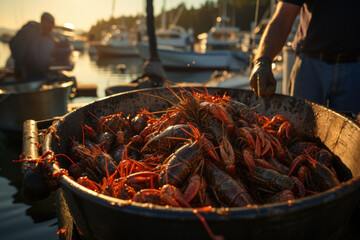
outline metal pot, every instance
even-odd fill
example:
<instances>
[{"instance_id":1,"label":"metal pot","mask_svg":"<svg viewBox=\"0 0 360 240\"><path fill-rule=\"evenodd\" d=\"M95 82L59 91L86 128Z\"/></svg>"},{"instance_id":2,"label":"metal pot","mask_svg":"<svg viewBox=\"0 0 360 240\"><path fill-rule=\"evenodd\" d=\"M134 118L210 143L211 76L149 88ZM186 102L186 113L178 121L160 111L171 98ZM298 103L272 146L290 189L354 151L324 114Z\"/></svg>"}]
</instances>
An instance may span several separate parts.
<instances>
[{"instance_id":1,"label":"metal pot","mask_svg":"<svg viewBox=\"0 0 360 240\"><path fill-rule=\"evenodd\" d=\"M216 209L210 212L202 214L215 234L223 236L227 239L260 239L264 238L277 239L326 239L339 237L359 201L360 195L360 130L359 125L346 117L324 107L310 102L295 98L281 95L259 99L249 90L209 88L210 94L217 93L221 95L225 92L234 99L241 101L258 111L270 117L277 114L282 114L288 117L299 131L308 136L316 138L326 145L340 160L334 165L342 182L340 186L318 194L314 196L296 200L291 206L286 203L279 203L247 208ZM127 201L121 200L98 194L81 186L66 176L62 176L59 180L62 188L63 194L71 214L80 233L86 239L138 239L142 238L173 239L205 239L209 237L201 222L190 209L170 208L148 204L131 204ZM82 137L80 122L94 127L97 121L93 115L100 117L122 111L129 114L137 113L140 108L148 107L150 111L162 110L171 106L167 99L173 102L177 101L173 94L166 88L133 91L115 95L94 102L66 115L61 120L54 124L59 141L54 138L54 132L47 134L43 143L43 151L52 150L56 153L62 153L67 154L71 135L79 141ZM60 164L64 168L69 164L67 159L58 157ZM57 170L57 166L53 165L52 171Z\"/></svg>"},{"instance_id":2,"label":"metal pot","mask_svg":"<svg viewBox=\"0 0 360 240\"><path fill-rule=\"evenodd\" d=\"M70 95L75 84L75 78L61 73L55 73L48 79L41 79L34 81L22 81L2 82L0 85L0 110L2 114L0 114L0 128L2 129L20 131L22 130L23 122L29 119L38 120L36 121L52 118L56 116L62 116L68 112L67 107L70 97Z\"/></svg>"}]
</instances>

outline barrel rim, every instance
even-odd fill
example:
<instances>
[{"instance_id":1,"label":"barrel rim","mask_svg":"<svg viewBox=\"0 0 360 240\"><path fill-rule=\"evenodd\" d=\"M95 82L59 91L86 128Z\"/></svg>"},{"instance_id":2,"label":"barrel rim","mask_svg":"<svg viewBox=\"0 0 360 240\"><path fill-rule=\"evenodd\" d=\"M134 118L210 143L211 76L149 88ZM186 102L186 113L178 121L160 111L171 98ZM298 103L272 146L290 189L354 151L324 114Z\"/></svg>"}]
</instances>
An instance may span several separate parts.
<instances>
[{"instance_id":1,"label":"barrel rim","mask_svg":"<svg viewBox=\"0 0 360 240\"><path fill-rule=\"evenodd\" d=\"M360 175L357 175L336 187L312 196L297 199L293 201L243 207L219 208L214 208L208 212L204 212L204 218L211 220L220 220L227 216L231 219L235 218L248 219L273 216L275 214L290 214L310 208L316 207L324 203L334 201L337 199L360 189ZM123 200L97 193L82 186L68 176L62 175L58 180L61 185L76 195L99 205L116 210L143 215L149 215L153 217L168 218L197 219L192 209L171 207L145 203L132 203L127 200ZM62 121L66 121L67 117L84 108L88 108L97 103L117 96L145 91L149 91L149 89L138 89L117 94L99 99L87 104L80 108L63 116L61 120L54 123L55 128L59 127ZM330 111L338 116L346 119L356 128L360 131L360 126L355 121L344 115L327 108L323 106L304 99L299 99L305 103ZM45 151L50 149L52 138L53 140L55 132L50 132L46 135L44 147ZM234 89L210 87L206 89L226 91L229 90L233 91ZM60 166L53 164L51 168L51 172L58 171ZM295 98L279 94L274 95L289 98ZM152 91L165 88L161 87L150 89ZM250 92L249 90L235 89L238 91Z\"/></svg>"}]
</instances>

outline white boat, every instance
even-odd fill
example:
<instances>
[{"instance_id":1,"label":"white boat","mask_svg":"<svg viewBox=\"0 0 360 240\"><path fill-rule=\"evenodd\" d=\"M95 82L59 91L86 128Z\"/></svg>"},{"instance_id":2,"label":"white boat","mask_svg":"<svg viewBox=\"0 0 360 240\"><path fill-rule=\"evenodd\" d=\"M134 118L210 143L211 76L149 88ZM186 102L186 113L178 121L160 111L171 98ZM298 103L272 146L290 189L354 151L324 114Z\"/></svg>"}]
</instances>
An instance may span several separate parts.
<instances>
[{"instance_id":1,"label":"white boat","mask_svg":"<svg viewBox=\"0 0 360 240\"><path fill-rule=\"evenodd\" d=\"M238 27L226 26L223 22L225 17L217 17L217 24L213 27L206 33L199 34L198 36L199 42L199 46L197 51L205 53L206 52L211 52L230 51L232 55L240 61L246 62L248 65L249 61L249 56L248 52L243 51L243 42L242 44L243 34Z\"/></svg>"},{"instance_id":2,"label":"white boat","mask_svg":"<svg viewBox=\"0 0 360 240\"><path fill-rule=\"evenodd\" d=\"M134 56L138 56L136 48L136 33L127 31L124 27L117 26L113 25L112 27L112 31L106 34L102 41L93 45L96 49L97 54L101 56L128 56L126 57Z\"/></svg>"},{"instance_id":3,"label":"white boat","mask_svg":"<svg viewBox=\"0 0 360 240\"><path fill-rule=\"evenodd\" d=\"M230 69L237 70L242 70L244 69L243 65L247 66L250 60L248 52L242 51L242 44L241 42L242 36L239 28L237 27L226 26L223 22L225 17L217 17L217 24L213 27L206 33L198 34L199 44L197 50L202 53L215 53L230 52L232 58L242 63L240 69L238 68L236 69L232 68Z\"/></svg>"},{"instance_id":4,"label":"white boat","mask_svg":"<svg viewBox=\"0 0 360 240\"><path fill-rule=\"evenodd\" d=\"M233 55L231 51L219 51L213 52L211 51L203 53L191 51L178 50L170 49L158 48L158 54L162 64L164 68L171 69L201 70L230 70L239 71L246 66L243 62L238 60L235 55ZM138 43L137 48L139 52L140 57L146 61L149 57L149 45L142 43Z\"/></svg>"},{"instance_id":5,"label":"white boat","mask_svg":"<svg viewBox=\"0 0 360 240\"><path fill-rule=\"evenodd\" d=\"M240 29L238 27L224 26L218 21L223 21L218 17L217 25L213 27L206 33L199 34L198 36L200 47L200 51L205 52L205 51L228 50L235 50L233 51L239 50L241 39Z\"/></svg>"},{"instance_id":6,"label":"white boat","mask_svg":"<svg viewBox=\"0 0 360 240\"><path fill-rule=\"evenodd\" d=\"M173 25L167 30L160 30L156 31L157 44L157 48L160 59L164 68L171 69L211 70L218 69L239 71L248 65L249 58L247 53L240 51L233 51L230 49L221 49L214 51L194 51L193 46L193 40L191 32L187 32L181 27ZM149 56L149 51L148 42L143 41L137 43L137 49L141 58L146 61Z\"/></svg>"},{"instance_id":7,"label":"white boat","mask_svg":"<svg viewBox=\"0 0 360 240\"><path fill-rule=\"evenodd\" d=\"M162 29L164 28L159 29L155 32L157 40L157 44L158 48L163 49L167 49L188 50L192 50L193 42L192 30L186 31L183 27L176 25L171 25L166 29Z\"/></svg>"},{"instance_id":8,"label":"white boat","mask_svg":"<svg viewBox=\"0 0 360 240\"><path fill-rule=\"evenodd\" d=\"M199 45L197 51L205 53L206 52L232 51L231 53L237 60L242 61L249 64L249 56L248 51L243 51L243 40L244 32L241 31L239 27L233 26L230 25L230 18L226 15L227 11L227 1L224 1L225 5L223 8L223 12L221 18L220 16L216 18L216 24L207 32L199 34L197 37L199 41Z\"/></svg>"},{"instance_id":9,"label":"white boat","mask_svg":"<svg viewBox=\"0 0 360 240\"><path fill-rule=\"evenodd\" d=\"M157 44L157 48L160 49L177 50L190 51L194 48L193 47L194 42L192 34L192 30L186 31L183 27L176 25L170 25L169 28L161 28L156 30L155 32ZM148 37L144 36L141 42L142 45L148 45Z\"/></svg>"},{"instance_id":10,"label":"white boat","mask_svg":"<svg viewBox=\"0 0 360 240\"><path fill-rule=\"evenodd\" d=\"M171 19L171 23L167 26L167 20L165 12L165 7L166 1L164 0L163 5L161 19L161 27L155 30L156 39L157 43L157 48L160 49L181 50L185 51L189 51L193 50L194 43L193 32L192 27L187 30L181 26L177 25L177 23L181 16L183 11L185 10L184 5L181 5L177 12L175 17ZM144 34L142 40L141 38L143 44L148 44L148 38L147 34ZM138 28L145 27L145 22L143 21Z\"/></svg>"}]
</instances>

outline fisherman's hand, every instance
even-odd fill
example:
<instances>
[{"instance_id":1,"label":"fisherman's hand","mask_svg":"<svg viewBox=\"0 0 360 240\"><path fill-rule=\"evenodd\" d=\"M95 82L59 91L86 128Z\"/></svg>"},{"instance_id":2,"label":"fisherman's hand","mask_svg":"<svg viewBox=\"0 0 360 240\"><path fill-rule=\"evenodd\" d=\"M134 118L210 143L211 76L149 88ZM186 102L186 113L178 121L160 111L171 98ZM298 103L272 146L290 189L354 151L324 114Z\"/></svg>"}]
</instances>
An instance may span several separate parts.
<instances>
[{"instance_id":1,"label":"fisherman's hand","mask_svg":"<svg viewBox=\"0 0 360 240\"><path fill-rule=\"evenodd\" d=\"M271 60L267 57L261 57L256 60L255 59L254 65L250 78L250 85L252 88L255 94L259 97L265 97L270 96L274 94L276 89L276 81L273 75L271 67Z\"/></svg>"}]
</instances>

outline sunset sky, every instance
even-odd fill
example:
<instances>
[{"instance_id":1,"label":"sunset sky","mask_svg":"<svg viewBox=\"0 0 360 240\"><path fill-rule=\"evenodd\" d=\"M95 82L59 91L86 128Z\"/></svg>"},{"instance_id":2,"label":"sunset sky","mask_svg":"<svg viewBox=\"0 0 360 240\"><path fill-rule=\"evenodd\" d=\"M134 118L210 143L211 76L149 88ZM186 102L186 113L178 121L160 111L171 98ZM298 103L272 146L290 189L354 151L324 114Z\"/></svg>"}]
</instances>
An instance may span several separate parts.
<instances>
[{"instance_id":1,"label":"sunset sky","mask_svg":"<svg viewBox=\"0 0 360 240\"><path fill-rule=\"evenodd\" d=\"M87 30L100 19L107 19L111 16L113 0L0 0L0 27L3 27L13 29L18 29L25 23L30 20L34 20L39 21L42 12L46 11L51 13L55 18L56 24L61 25L68 22L72 23L76 29ZM114 18L121 15L135 15L144 12L146 0L115 0ZM180 3L184 2L188 8L192 6L196 8L202 5L207 0L169 0L165 2L166 9L171 9L178 6ZM161 12L164 0L153 0L154 10L154 14L157 15Z\"/></svg>"}]
</instances>

